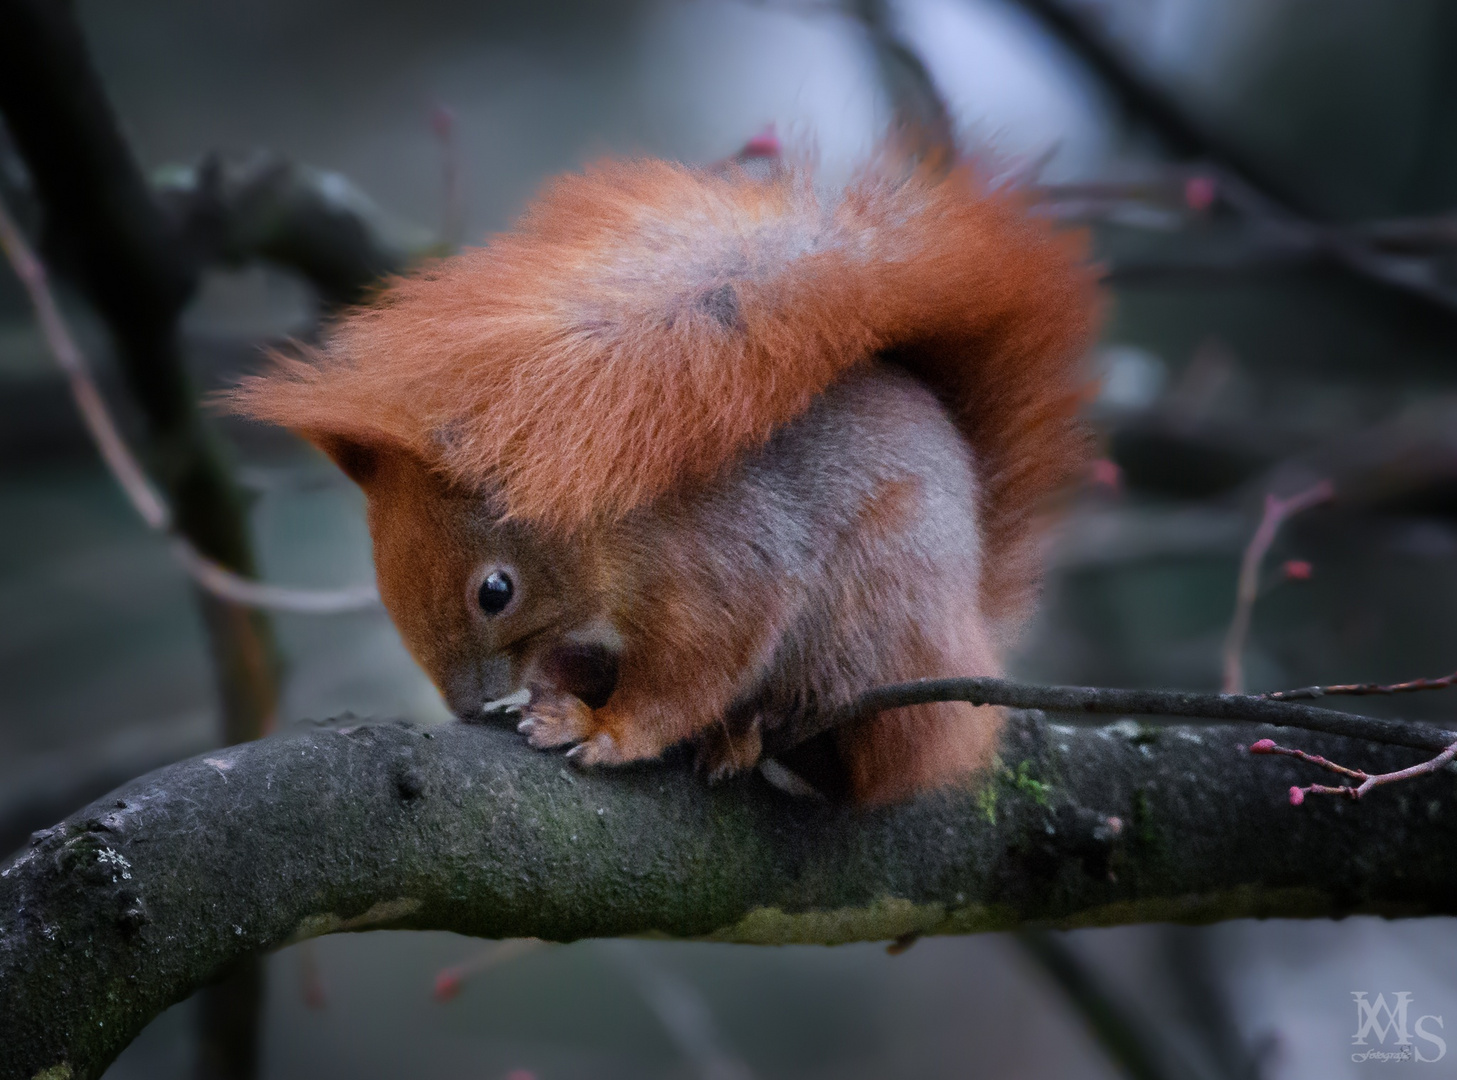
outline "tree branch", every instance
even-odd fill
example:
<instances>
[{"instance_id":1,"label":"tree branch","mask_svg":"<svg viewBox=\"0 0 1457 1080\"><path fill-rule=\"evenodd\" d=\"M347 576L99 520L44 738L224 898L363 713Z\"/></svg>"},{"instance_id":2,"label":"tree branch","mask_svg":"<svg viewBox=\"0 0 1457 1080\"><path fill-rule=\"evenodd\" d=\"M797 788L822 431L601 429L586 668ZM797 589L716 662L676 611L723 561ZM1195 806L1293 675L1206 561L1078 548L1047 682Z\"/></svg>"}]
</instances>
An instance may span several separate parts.
<instances>
[{"instance_id":1,"label":"tree branch","mask_svg":"<svg viewBox=\"0 0 1457 1080\"><path fill-rule=\"evenodd\" d=\"M977 705L991 705L1076 714L1196 718L1225 722L1258 723L1324 733L1402 747L1441 751L1457 739L1457 732L1421 723L1385 719L1298 704L1264 695L1239 695L1177 690L1030 685L990 676L925 680L876 688L863 695L851 710L854 715L868 714L895 707L941 701L965 701ZM788 749L790 744L826 730L843 718L829 717L811 730L797 725L792 732L771 730L765 733L765 752L772 755Z\"/></svg>"},{"instance_id":2,"label":"tree branch","mask_svg":"<svg viewBox=\"0 0 1457 1080\"><path fill-rule=\"evenodd\" d=\"M178 231L161 210L121 134L70 3L59 0L0 0L0 110L26 165L45 215L48 247L55 261L79 283L108 326L120 369L148 425L147 464L176 512L175 526L203 556L249 577L255 569L243 506L219 444L197 410L195 389L182 355L177 320L196 283L196 268L190 264ZM252 739L273 724L278 678L270 627L264 616L202 593L199 598L215 655L226 740Z\"/></svg>"},{"instance_id":3,"label":"tree branch","mask_svg":"<svg viewBox=\"0 0 1457 1080\"><path fill-rule=\"evenodd\" d=\"M1208 730L1051 727L1030 714L1014 714L1002 745L1003 767L983 787L949 790L893 807L868 811L784 797L754 775L710 790L683 768L656 764L601 773L569 772L559 756L530 751L508 730L468 725L320 727L208 754L144 776L41 834L0 869L0 1079L29 1078L65 1066L74 1080L96 1076L152 1017L243 957L325 932L386 927L450 930L481 937L562 939L647 933L743 942L838 942L1003 929L1024 925L1077 926L1244 917L1457 913L1457 809L1447 797L1415 815L1399 799L1329 800L1292 812L1283 791L1298 775L1283 758L1252 770L1232 739ZM1373 767L1398 768L1411 756L1397 749L1362 748ZM1350 755L1350 743L1313 736L1314 749L1332 758ZM1446 774L1415 782L1450 796Z\"/></svg>"},{"instance_id":4,"label":"tree branch","mask_svg":"<svg viewBox=\"0 0 1457 1080\"><path fill-rule=\"evenodd\" d=\"M217 264L237 266L265 260L309 281L329 307L359 302L388 275L403 272L414 259L449 253L440 241L424 232L389 221L379 207L341 175L310 168L269 152L234 160L211 153L196 168L170 169L156 186L161 203L175 221L187 251L198 265Z\"/></svg>"}]
</instances>

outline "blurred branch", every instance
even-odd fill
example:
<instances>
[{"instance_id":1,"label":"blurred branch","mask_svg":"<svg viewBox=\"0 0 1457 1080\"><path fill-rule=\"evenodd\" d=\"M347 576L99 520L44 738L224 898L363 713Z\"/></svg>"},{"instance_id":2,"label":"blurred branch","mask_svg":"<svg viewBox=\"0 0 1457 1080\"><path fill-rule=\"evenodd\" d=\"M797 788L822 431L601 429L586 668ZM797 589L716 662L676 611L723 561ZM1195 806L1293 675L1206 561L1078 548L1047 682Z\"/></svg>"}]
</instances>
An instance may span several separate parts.
<instances>
[{"instance_id":1,"label":"blurred branch","mask_svg":"<svg viewBox=\"0 0 1457 1080\"><path fill-rule=\"evenodd\" d=\"M255 568L243 505L219 445L200 415L178 336L178 318L197 281L179 234L157 202L125 144L70 4L48 0L0 0L0 107L43 211L51 260L74 278L107 324L127 386L143 412L148 426L147 462L176 515L174 527L200 554L238 574L251 575ZM255 738L273 725L278 676L270 627L262 616L202 592L200 598L213 649L226 741Z\"/></svg>"},{"instance_id":2,"label":"blurred branch","mask_svg":"<svg viewBox=\"0 0 1457 1080\"><path fill-rule=\"evenodd\" d=\"M1083 15L1074 12L1064 0L1016 0L1099 79L1127 114L1153 131L1170 152L1179 157L1206 159L1219 162L1291 212L1308 215L1311 210L1299 195L1235 142L1228 139L1211 126L1195 118L1156 81L1137 69Z\"/></svg>"},{"instance_id":3,"label":"blurred branch","mask_svg":"<svg viewBox=\"0 0 1457 1080\"><path fill-rule=\"evenodd\" d=\"M445 968L438 972L434 982L433 995L436 1001L443 1003L454 999L460 992L466 980L534 951L547 944L536 938L513 938L492 943L465 960Z\"/></svg>"},{"instance_id":4,"label":"blurred branch","mask_svg":"<svg viewBox=\"0 0 1457 1080\"><path fill-rule=\"evenodd\" d=\"M209 754L142 777L43 833L0 869L0 1077L27 1077L67 1067L73 1080L95 1077L152 1017L243 957L323 933L392 927L448 930L481 937L555 940L648 934L757 943L829 943L1016 928L1354 913L1457 914L1457 815L1445 802L1430 814L1410 815L1396 799L1372 801L1353 817L1342 800L1313 803L1297 816L1269 790L1270 778L1202 729L1053 728L1028 713L1011 716L1000 751L1015 771L875 811L786 798L753 775L709 789L684 769L656 764L566 777L558 755L530 751L511 731L471 725L318 727ZM1312 735L1312 746L1335 758L1354 749L1344 740ZM1372 762L1399 768L1403 751L1366 747Z\"/></svg>"},{"instance_id":5,"label":"blurred branch","mask_svg":"<svg viewBox=\"0 0 1457 1080\"><path fill-rule=\"evenodd\" d=\"M844 9L866 32L874 52L882 84L894 110L896 130L914 141L921 156L948 151L954 155L957 146L955 128L949 109L932 76L919 54L896 29L888 0L844 0Z\"/></svg>"},{"instance_id":6,"label":"blurred branch","mask_svg":"<svg viewBox=\"0 0 1457 1080\"><path fill-rule=\"evenodd\" d=\"M270 153L257 153L242 159L227 159L212 153L194 168L168 168L158 178L156 189L162 206L176 224L182 246L195 265L241 266L262 260L292 272L310 282L329 307L359 302L386 277L403 271L415 259L448 253L444 243L425 232L389 221L379 207L342 175L310 168Z\"/></svg>"},{"instance_id":7,"label":"blurred branch","mask_svg":"<svg viewBox=\"0 0 1457 1080\"><path fill-rule=\"evenodd\" d=\"M444 254L456 250L463 241L466 213L462 155L454 112L442 103L438 103L431 109L430 126L439 145L441 157L441 220L438 243Z\"/></svg>"},{"instance_id":8,"label":"blurred branch","mask_svg":"<svg viewBox=\"0 0 1457 1080\"><path fill-rule=\"evenodd\" d=\"M27 291L50 352L65 375L80 414L106 466L148 528L170 537L172 554L198 585L220 599L250 607L314 614L337 613L378 606L378 592L371 586L341 590L302 590L263 584L233 572L200 552L176 526L175 516L129 449L107 409L84 356L71 333L51 293L44 268L0 202L0 247Z\"/></svg>"},{"instance_id":9,"label":"blurred branch","mask_svg":"<svg viewBox=\"0 0 1457 1080\"><path fill-rule=\"evenodd\" d=\"M1453 515L1457 509L1457 399L1427 398L1370 424L1353 428L1348 417L1314 425L1283 407L1238 417L1198 415L1170 396L1151 408L1115 419L1110 438L1110 454L1130 486L1186 498L1208 497L1240 488L1294 487L1316 477L1329 477L1340 492L1342 510L1356 513ZM1286 402L1306 397L1312 388L1307 384L1284 389Z\"/></svg>"},{"instance_id":10,"label":"blurred branch","mask_svg":"<svg viewBox=\"0 0 1457 1080\"><path fill-rule=\"evenodd\" d=\"M623 949L615 943L607 943L624 974L631 980L644 1003L658 1020L665 1033L702 1080L753 1080L754 1074L748 1065L730 1049L714 1021L711 1009L703 996L691 982L658 964L642 949Z\"/></svg>"},{"instance_id":11,"label":"blurred branch","mask_svg":"<svg viewBox=\"0 0 1457 1080\"><path fill-rule=\"evenodd\" d=\"M200 415L182 352L178 322L198 280L198 269L181 227L162 210L127 146L88 51L71 2L64 0L0 0L0 109L44 215L48 254L80 287L106 323L123 376L148 427L147 464L167 497L174 534L184 539L196 573L220 585L219 575L251 577L256 568L243 503L218 442ZM224 741L256 739L274 725L280 673L270 625L259 611L201 589L198 594L218 685ZM246 957L206 992L200 1010L198 1076L246 1080L256 1073L257 1035L263 983L255 961ZM316 259L317 245L279 246L277 232L263 231L268 251L307 267L342 297L348 292L330 266Z\"/></svg>"},{"instance_id":12,"label":"blurred branch","mask_svg":"<svg viewBox=\"0 0 1457 1080\"><path fill-rule=\"evenodd\" d=\"M744 0L751 5L803 14L848 17L865 33L872 49L882 85L894 113L893 129L909 141L908 149L922 157L956 149L955 125L949 109L926 65L917 52L896 28L894 14L888 0Z\"/></svg>"},{"instance_id":13,"label":"blurred branch","mask_svg":"<svg viewBox=\"0 0 1457 1080\"><path fill-rule=\"evenodd\" d=\"M1026 953L1059 988L1109 1056L1131 1080L1170 1080L1177 1075L1165 1066L1154 1043L1153 1029L1116 998L1092 966L1084 963L1058 934L1044 930L1029 930L1018 934L1016 939Z\"/></svg>"},{"instance_id":14,"label":"blurred branch","mask_svg":"<svg viewBox=\"0 0 1457 1080\"><path fill-rule=\"evenodd\" d=\"M1196 119L1167 89L1143 73L1080 14L1071 10L1064 0L1017 0L1100 79L1128 114L1152 129L1176 156L1201 159L1226 202L1239 212L1248 226L1244 250L1204 259L1180 259L1114 268L1112 280L1131 281L1182 275L1246 271L1252 266L1317 261L1330 261L1357 275L1421 299L1451 313L1457 313L1457 287L1443 281L1440 267L1434 262L1380 250L1381 246L1400 247L1394 240L1412 238L1411 225L1341 227L1325 223L1308 201L1256 158L1212 127ZM1433 235L1447 231L1429 223L1418 231Z\"/></svg>"}]
</instances>

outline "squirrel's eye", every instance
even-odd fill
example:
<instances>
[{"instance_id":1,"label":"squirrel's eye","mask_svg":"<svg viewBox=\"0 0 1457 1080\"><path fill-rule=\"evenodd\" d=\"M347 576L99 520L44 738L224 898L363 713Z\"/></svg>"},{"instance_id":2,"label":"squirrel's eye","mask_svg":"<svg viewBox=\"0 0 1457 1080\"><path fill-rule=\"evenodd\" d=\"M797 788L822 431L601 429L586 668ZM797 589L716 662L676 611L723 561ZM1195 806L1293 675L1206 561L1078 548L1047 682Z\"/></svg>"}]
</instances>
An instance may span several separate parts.
<instances>
[{"instance_id":1,"label":"squirrel's eye","mask_svg":"<svg viewBox=\"0 0 1457 1080\"><path fill-rule=\"evenodd\" d=\"M513 582L508 575L500 571L494 571L483 580L478 593L478 603L483 612L489 615L499 614L509 604L514 592Z\"/></svg>"}]
</instances>

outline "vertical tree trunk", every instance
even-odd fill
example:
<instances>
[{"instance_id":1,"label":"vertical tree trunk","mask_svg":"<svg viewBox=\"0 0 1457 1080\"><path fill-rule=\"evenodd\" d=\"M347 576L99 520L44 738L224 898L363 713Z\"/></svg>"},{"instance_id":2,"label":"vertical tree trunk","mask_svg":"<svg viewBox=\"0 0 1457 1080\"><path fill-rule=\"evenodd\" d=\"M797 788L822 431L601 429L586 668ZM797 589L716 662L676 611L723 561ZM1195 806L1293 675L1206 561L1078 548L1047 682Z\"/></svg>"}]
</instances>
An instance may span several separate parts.
<instances>
[{"instance_id":1,"label":"vertical tree trunk","mask_svg":"<svg viewBox=\"0 0 1457 1080\"><path fill-rule=\"evenodd\" d=\"M198 411L195 388L184 363L177 321L195 286L197 273L171 222L163 215L121 134L70 4L61 0L0 0L0 109L29 170L45 213L47 253L83 290L107 323L122 374L147 423L146 462L168 496L179 529L201 552L245 575L255 571L244 507L221 448ZM214 664L225 743L256 739L272 727L278 701L278 663L267 617L201 595L200 602ZM199 1080L247 1080L255 1074L262 985L258 959L243 959L227 978L201 993Z\"/></svg>"}]
</instances>

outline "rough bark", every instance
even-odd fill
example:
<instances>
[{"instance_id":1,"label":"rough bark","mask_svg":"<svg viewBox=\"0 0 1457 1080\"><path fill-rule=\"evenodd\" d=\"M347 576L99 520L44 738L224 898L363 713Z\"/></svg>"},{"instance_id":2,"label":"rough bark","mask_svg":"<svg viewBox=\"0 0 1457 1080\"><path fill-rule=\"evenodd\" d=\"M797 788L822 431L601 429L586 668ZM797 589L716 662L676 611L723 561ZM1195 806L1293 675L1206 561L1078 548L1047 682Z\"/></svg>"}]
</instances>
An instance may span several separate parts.
<instances>
[{"instance_id":1,"label":"rough bark","mask_svg":"<svg viewBox=\"0 0 1457 1080\"><path fill-rule=\"evenodd\" d=\"M535 936L555 940L646 933L758 943L829 943L1041 925L1066 927L1168 920L1198 922L1238 917L1457 914L1457 814L1450 771L1357 802L1330 799L1289 806L1285 789L1309 769L1283 760L1248 758L1240 746L1273 729L1052 725L1027 712L1013 715L996 774L983 784L873 811L790 799L753 776L710 789L681 766L658 764L594 774L572 772L559 756L529 751L511 731L471 726L322 726L198 757L138 779L35 838L0 870L0 1078L95 1077L151 1018L245 957L321 933L389 927L450 930L483 937ZM1303 746L1367 769L1410 765L1421 753L1309 734Z\"/></svg>"}]
</instances>

